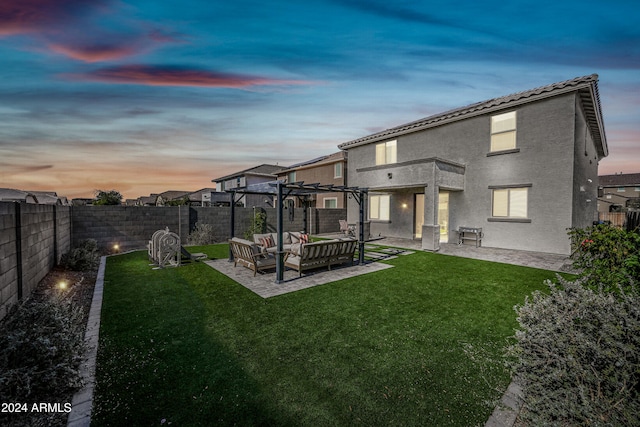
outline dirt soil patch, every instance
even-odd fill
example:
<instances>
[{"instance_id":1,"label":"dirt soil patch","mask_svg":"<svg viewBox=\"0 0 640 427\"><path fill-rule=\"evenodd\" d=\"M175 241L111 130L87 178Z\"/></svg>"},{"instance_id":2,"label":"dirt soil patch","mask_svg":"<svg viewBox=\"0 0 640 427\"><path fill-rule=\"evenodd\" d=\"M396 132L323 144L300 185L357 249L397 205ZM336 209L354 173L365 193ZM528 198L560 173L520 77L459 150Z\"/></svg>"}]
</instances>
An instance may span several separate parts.
<instances>
[{"instance_id":1,"label":"dirt soil patch","mask_svg":"<svg viewBox=\"0 0 640 427\"><path fill-rule=\"evenodd\" d=\"M44 277L30 296L30 300L35 302L44 301L57 293L64 292L71 298L74 304L82 308L83 315L81 321L84 329L86 327L98 271L98 264L93 269L86 271L73 271L57 266ZM0 414L0 425L13 426L63 426L67 424L68 414L65 410L65 404L71 404L74 392L61 392L57 390L51 390L41 395L31 395L28 402L2 402L9 404L26 404L28 409L25 413ZM39 413L32 410L34 404L39 405L43 403L60 404L63 410L50 412L46 410Z\"/></svg>"}]
</instances>

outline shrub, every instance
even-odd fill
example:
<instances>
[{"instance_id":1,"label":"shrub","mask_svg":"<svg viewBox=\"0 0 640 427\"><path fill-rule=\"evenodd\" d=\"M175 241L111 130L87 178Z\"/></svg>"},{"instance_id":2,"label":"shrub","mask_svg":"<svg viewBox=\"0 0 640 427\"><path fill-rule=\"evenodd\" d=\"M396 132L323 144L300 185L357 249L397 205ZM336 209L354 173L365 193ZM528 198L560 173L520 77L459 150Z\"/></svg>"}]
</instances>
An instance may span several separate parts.
<instances>
[{"instance_id":1,"label":"shrub","mask_svg":"<svg viewBox=\"0 0 640 427\"><path fill-rule=\"evenodd\" d=\"M188 243L195 245L207 245L211 244L216 243L214 236L214 232L212 224L207 224L196 222L194 229L190 234L188 238Z\"/></svg>"},{"instance_id":2,"label":"shrub","mask_svg":"<svg viewBox=\"0 0 640 427\"><path fill-rule=\"evenodd\" d=\"M244 236L247 240L252 240L254 234L260 234L265 232L266 228L266 220L267 216L265 212L257 211L252 219L251 224L249 229L245 231Z\"/></svg>"},{"instance_id":3,"label":"shrub","mask_svg":"<svg viewBox=\"0 0 640 427\"><path fill-rule=\"evenodd\" d=\"M29 299L16 306L0 324L0 402L28 402L31 397L56 396L79 387L81 383L79 368L84 349L84 329L82 308L74 304L70 296L57 295L40 301Z\"/></svg>"},{"instance_id":4,"label":"shrub","mask_svg":"<svg viewBox=\"0 0 640 427\"><path fill-rule=\"evenodd\" d=\"M574 267L581 270L580 277L584 279L585 285L595 289L603 285L605 290L617 292L621 286L626 292L637 291L633 282L640 277L640 234L626 231L606 224L602 224L584 229L571 229L569 233L572 243L572 257Z\"/></svg>"},{"instance_id":5,"label":"shrub","mask_svg":"<svg viewBox=\"0 0 640 427\"><path fill-rule=\"evenodd\" d=\"M569 282L559 277L560 285L547 281L551 291L549 295L537 292L521 306L515 307L521 329L515 333L516 343L509 348L508 354L514 357L512 366L516 379L522 384L525 395L525 408L523 419L533 425L640 425L640 299L637 294L621 293L617 295L584 287L582 281Z\"/></svg>"},{"instance_id":6,"label":"shrub","mask_svg":"<svg viewBox=\"0 0 640 427\"><path fill-rule=\"evenodd\" d=\"M71 270L78 271L85 271L94 268L99 262L100 257L96 240L92 239L87 239L80 242L80 244L69 252L63 255L60 262L62 266Z\"/></svg>"}]
</instances>

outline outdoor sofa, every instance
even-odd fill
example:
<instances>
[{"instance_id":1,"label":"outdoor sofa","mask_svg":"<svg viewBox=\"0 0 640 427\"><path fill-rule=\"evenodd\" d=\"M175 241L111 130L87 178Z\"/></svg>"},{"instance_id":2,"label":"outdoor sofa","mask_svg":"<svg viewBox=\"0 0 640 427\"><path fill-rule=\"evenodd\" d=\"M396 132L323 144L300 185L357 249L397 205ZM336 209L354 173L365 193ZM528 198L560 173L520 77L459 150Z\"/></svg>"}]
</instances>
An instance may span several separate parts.
<instances>
[{"instance_id":1,"label":"outdoor sofa","mask_svg":"<svg viewBox=\"0 0 640 427\"><path fill-rule=\"evenodd\" d=\"M305 271L326 266L330 270L332 265L336 265L349 262L352 266L355 252L358 242L354 239L340 239L314 242L305 244L293 244L291 250L286 253L285 258L285 266L295 270L302 276Z\"/></svg>"},{"instance_id":2,"label":"outdoor sofa","mask_svg":"<svg viewBox=\"0 0 640 427\"><path fill-rule=\"evenodd\" d=\"M299 232L284 232L283 237L284 265L298 272L300 276L306 271L317 268L326 267L330 270L332 266L347 263L353 264L353 260L358 241L352 238L346 238L305 243L305 238ZM275 254L277 250L275 243L275 233L254 234L254 242L236 237L228 241L234 258L234 267L240 264L252 270L255 276L258 271L275 268L276 264Z\"/></svg>"}]
</instances>

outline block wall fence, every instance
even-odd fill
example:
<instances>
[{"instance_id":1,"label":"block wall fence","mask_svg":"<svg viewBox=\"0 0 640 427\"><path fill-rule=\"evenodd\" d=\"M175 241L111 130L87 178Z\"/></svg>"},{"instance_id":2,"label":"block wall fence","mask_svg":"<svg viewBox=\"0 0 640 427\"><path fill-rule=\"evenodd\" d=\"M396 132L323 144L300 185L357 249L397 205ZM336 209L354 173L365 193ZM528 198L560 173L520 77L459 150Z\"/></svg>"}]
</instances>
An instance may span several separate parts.
<instances>
[{"instance_id":1,"label":"block wall fence","mask_svg":"<svg viewBox=\"0 0 640 427\"><path fill-rule=\"evenodd\" d=\"M0 202L0 320L5 316L10 306L20 300L29 296L39 283L54 266L58 264L63 254L69 251L71 247L71 208L66 206L59 206L5 202Z\"/></svg>"},{"instance_id":2,"label":"block wall fence","mask_svg":"<svg viewBox=\"0 0 640 427\"><path fill-rule=\"evenodd\" d=\"M11 305L29 296L37 285L71 248L83 240L91 238L96 240L100 249L107 252L117 243L122 251L145 248L154 231L168 227L170 231L180 234L183 244L187 244L190 233L198 223L212 225L215 242L223 242L230 238L231 212L230 207L136 207L114 206L58 206L5 202L0 202L0 320L4 317ZM321 209L309 208L307 212L307 231L312 234L334 233L339 231L339 219L346 219L346 209ZM257 210L266 213L266 231L276 231L276 210L272 208L246 208L236 207L235 211L234 236L243 237ZM304 227L304 208L295 208L291 216L289 210L285 210L283 223L285 231L301 231Z\"/></svg>"}]
</instances>

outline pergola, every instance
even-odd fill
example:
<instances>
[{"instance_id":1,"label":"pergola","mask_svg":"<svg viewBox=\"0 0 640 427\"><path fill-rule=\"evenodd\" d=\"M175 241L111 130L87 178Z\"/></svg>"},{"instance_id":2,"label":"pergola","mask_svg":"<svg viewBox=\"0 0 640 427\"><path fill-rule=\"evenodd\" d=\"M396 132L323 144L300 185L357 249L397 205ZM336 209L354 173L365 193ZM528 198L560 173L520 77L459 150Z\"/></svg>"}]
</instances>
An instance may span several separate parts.
<instances>
[{"instance_id":1,"label":"pergola","mask_svg":"<svg viewBox=\"0 0 640 427\"><path fill-rule=\"evenodd\" d=\"M283 221L284 201L287 197L295 196L302 200L304 208L304 231L308 233L307 208L308 196L319 193L335 192L350 193L359 205L359 231L358 235L359 253L359 263L364 265L364 245L365 241L364 230L364 209L368 189L364 188L318 184L320 183L306 184L302 181L292 183L288 183L279 180L270 182L250 185L246 187L227 190L231 195L231 236L234 237L235 225L235 205L247 194L262 194L276 196L277 233L276 270L276 283L282 283L284 279ZM229 260L233 261L233 255L230 249ZM241 196L236 199L237 193Z\"/></svg>"}]
</instances>

